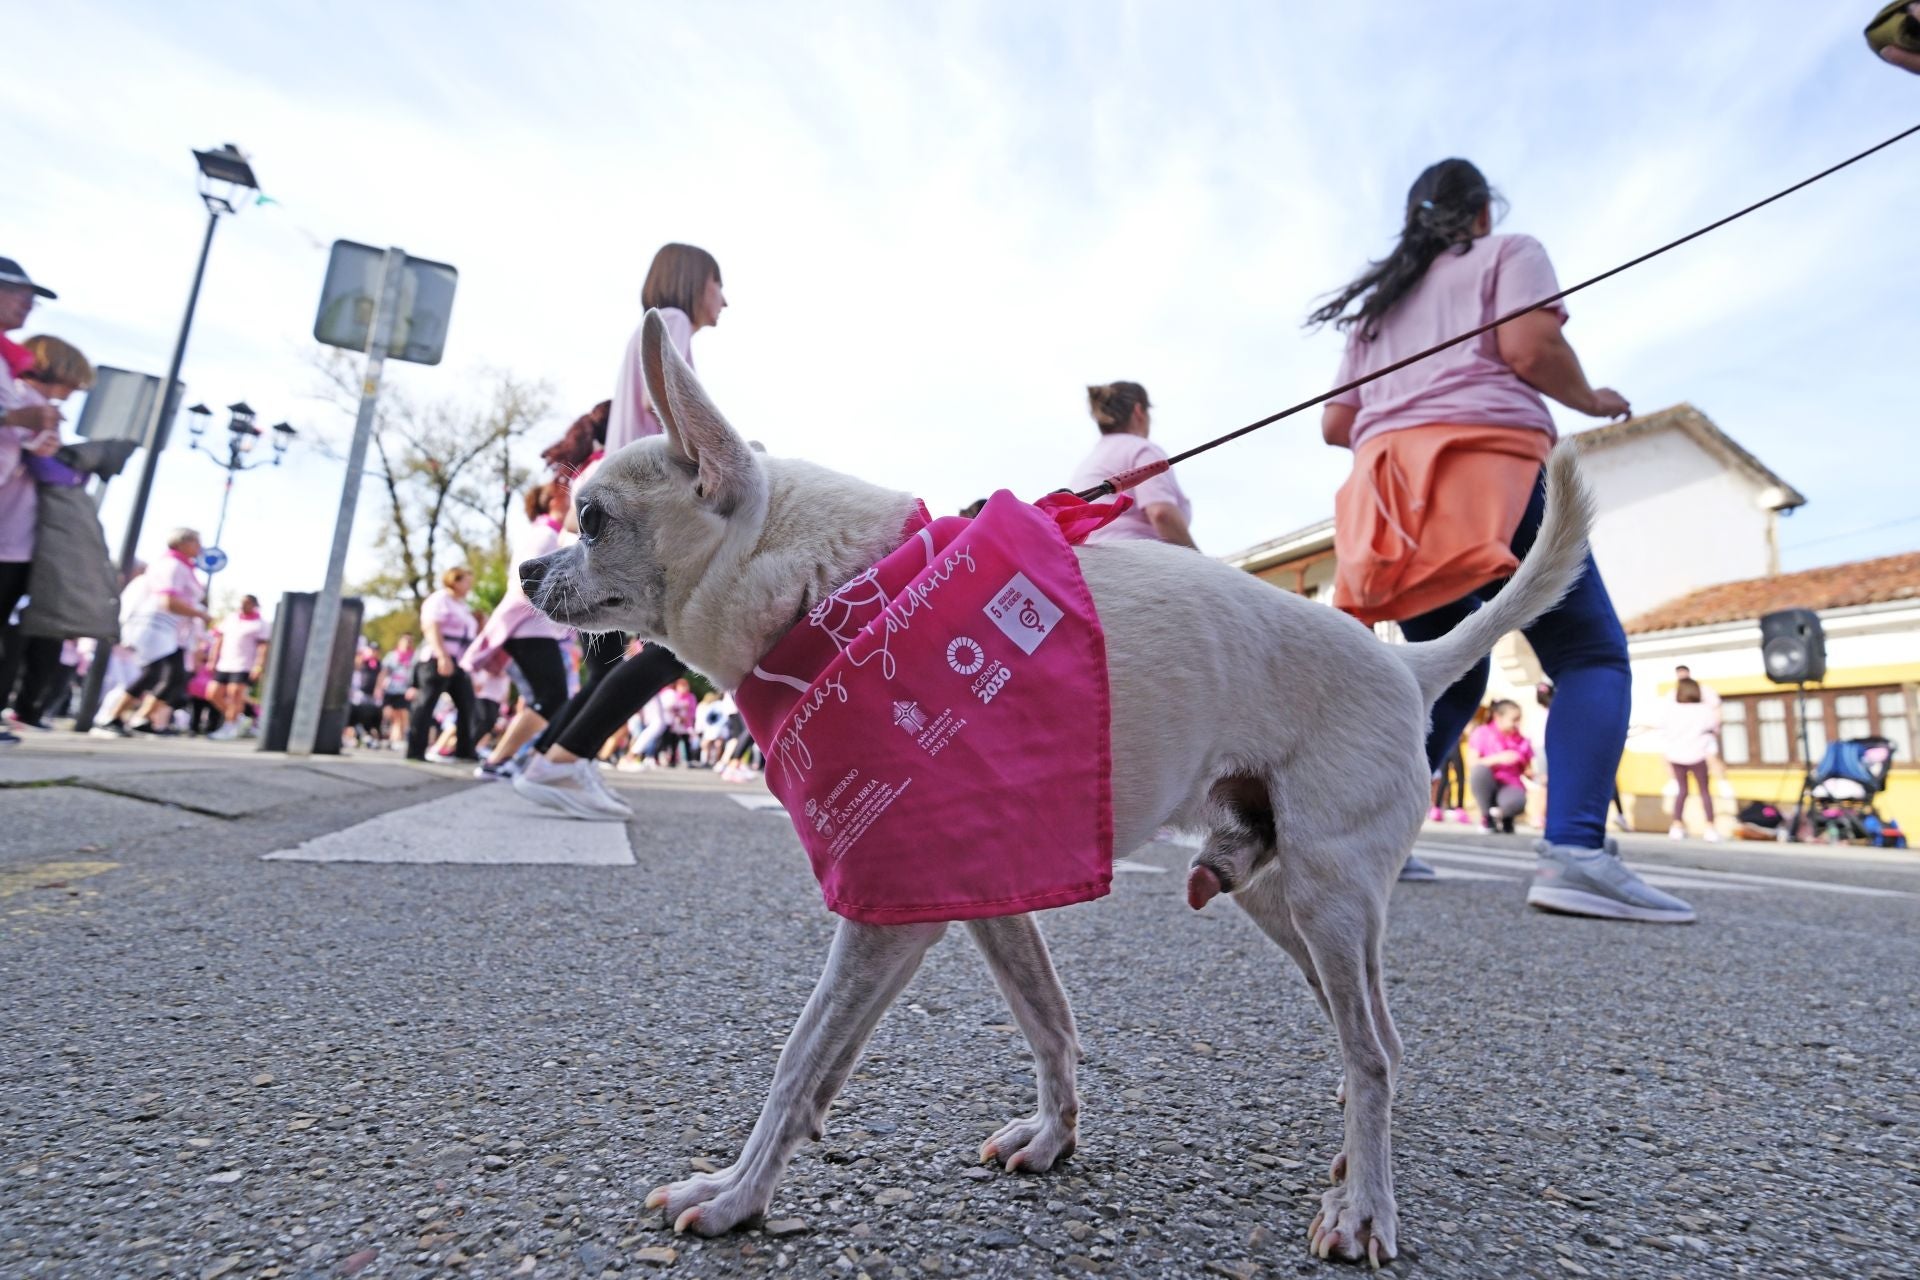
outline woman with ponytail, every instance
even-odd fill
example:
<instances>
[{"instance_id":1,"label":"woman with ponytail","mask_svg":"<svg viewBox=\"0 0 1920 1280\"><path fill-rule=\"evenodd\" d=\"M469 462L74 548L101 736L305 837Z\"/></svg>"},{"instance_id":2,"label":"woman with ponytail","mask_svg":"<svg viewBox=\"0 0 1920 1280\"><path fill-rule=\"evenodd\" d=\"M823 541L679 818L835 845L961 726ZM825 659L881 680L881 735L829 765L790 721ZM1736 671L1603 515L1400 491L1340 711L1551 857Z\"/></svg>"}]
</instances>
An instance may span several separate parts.
<instances>
[{"instance_id":1,"label":"woman with ponytail","mask_svg":"<svg viewBox=\"0 0 1920 1280\"><path fill-rule=\"evenodd\" d=\"M544 728L525 767L512 776L516 792L536 804L585 820L624 821L633 816L631 808L600 780L595 760L605 742L665 686L686 675L686 668L668 649L652 644L607 666L608 653L625 653L625 636L588 637L589 662L603 664L598 678L584 684ZM656 252L641 291L642 312L658 309L677 351L691 367L693 334L717 324L726 305L719 266L711 254L695 246L669 243ZM641 361L641 329L636 327L617 377L615 393L599 430L606 453L664 430L647 397ZM574 488L578 488L600 455L591 453ZM565 439L555 450L578 451Z\"/></svg>"},{"instance_id":2,"label":"woman with ponytail","mask_svg":"<svg viewBox=\"0 0 1920 1280\"><path fill-rule=\"evenodd\" d=\"M1336 604L1365 622L1396 621L1410 641L1432 640L1446 633L1498 590L1532 544L1544 511L1544 463L1558 436L1546 398L1594 418L1626 417L1630 406L1615 390L1591 387L1563 331L1568 309L1558 302L1338 397L1323 410L1322 434L1328 444L1353 450L1354 472L1336 497ZM1625 635L1591 555L1584 575L1565 600L1525 631L1557 693L1545 743L1550 776L1545 834L1527 902L1542 909L1610 918L1679 924L1694 919L1686 902L1647 885L1621 862L1605 835L1606 815L1628 726L1630 684ZM1559 291L1545 248L1529 236L1491 234L1497 197L1475 165L1450 158L1423 170L1408 192L1397 245L1308 317L1349 333L1337 382L1346 383ZM1437 770L1485 694L1490 664L1484 657L1434 707L1428 741L1429 764ZM1431 878L1432 870L1412 859L1402 878Z\"/></svg>"},{"instance_id":3,"label":"woman with ponytail","mask_svg":"<svg viewBox=\"0 0 1920 1280\"><path fill-rule=\"evenodd\" d=\"M1114 476L1166 459L1165 451L1149 440L1151 405L1145 390L1138 382L1122 381L1088 387L1089 411L1101 433L1096 445L1073 472L1070 485L1077 490L1088 489ZM1120 516L1087 536L1087 542L1152 539L1195 548L1190 529L1192 506L1170 470L1140 483L1128 491L1135 504Z\"/></svg>"}]
</instances>

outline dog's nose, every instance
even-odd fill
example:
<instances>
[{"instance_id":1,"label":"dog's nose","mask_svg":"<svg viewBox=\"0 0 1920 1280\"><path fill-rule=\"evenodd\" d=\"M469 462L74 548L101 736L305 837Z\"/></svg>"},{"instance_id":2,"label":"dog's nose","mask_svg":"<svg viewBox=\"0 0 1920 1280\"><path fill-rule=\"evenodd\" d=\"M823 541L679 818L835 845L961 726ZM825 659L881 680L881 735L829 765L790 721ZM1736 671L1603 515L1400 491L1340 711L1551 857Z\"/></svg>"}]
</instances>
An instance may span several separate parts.
<instances>
[{"instance_id":1,"label":"dog's nose","mask_svg":"<svg viewBox=\"0 0 1920 1280\"><path fill-rule=\"evenodd\" d=\"M518 570L520 583L523 590L530 596L543 580L547 568L541 559L533 559L520 563Z\"/></svg>"}]
</instances>

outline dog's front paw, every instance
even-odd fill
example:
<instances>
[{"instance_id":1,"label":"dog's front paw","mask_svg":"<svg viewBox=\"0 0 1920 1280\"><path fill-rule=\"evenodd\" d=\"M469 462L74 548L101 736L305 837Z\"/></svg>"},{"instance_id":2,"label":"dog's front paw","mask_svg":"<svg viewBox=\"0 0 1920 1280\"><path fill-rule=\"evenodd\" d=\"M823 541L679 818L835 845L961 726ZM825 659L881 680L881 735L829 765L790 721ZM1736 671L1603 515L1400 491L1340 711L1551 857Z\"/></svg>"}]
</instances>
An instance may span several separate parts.
<instances>
[{"instance_id":1,"label":"dog's front paw","mask_svg":"<svg viewBox=\"0 0 1920 1280\"><path fill-rule=\"evenodd\" d=\"M655 1188L646 1198L645 1207L663 1209L676 1234L689 1232L706 1237L716 1236L762 1218L769 1206L771 1189L752 1186L733 1166L714 1174L699 1174L692 1178Z\"/></svg>"},{"instance_id":2,"label":"dog's front paw","mask_svg":"<svg viewBox=\"0 0 1920 1280\"><path fill-rule=\"evenodd\" d=\"M1310 1248L1316 1257L1354 1262L1365 1260L1376 1269L1397 1257L1397 1216L1391 1196L1378 1199L1358 1194L1351 1184L1342 1184L1323 1193L1323 1208L1309 1227Z\"/></svg>"},{"instance_id":3,"label":"dog's front paw","mask_svg":"<svg viewBox=\"0 0 1920 1280\"><path fill-rule=\"evenodd\" d=\"M997 1160L1009 1171L1045 1172L1057 1162L1072 1154L1077 1144L1077 1134L1073 1123L1037 1115L1009 1123L983 1143L980 1154L981 1163Z\"/></svg>"}]
</instances>

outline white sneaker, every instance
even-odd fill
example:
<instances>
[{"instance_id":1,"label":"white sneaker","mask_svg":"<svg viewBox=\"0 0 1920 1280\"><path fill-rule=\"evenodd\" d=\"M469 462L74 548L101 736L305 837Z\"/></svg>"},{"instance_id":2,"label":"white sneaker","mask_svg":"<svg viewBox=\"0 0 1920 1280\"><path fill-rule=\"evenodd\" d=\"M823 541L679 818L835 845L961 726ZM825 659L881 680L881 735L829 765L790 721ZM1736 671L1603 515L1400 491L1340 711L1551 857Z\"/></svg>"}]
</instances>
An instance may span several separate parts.
<instances>
[{"instance_id":1,"label":"white sneaker","mask_svg":"<svg viewBox=\"0 0 1920 1280\"><path fill-rule=\"evenodd\" d=\"M1703 831L1703 839L1708 842L1713 843L1721 842L1722 838L1721 834L1717 828L1709 826Z\"/></svg>"},{"instance_id":2,"label":"white sneaker","mask_svg":"<svg viewBox=\"0 0 1920 1280\"><path fill-rule=\"evenodd\" d=\"M237 739L240 735L240 725L236 722L228 722L208 736L211 741L231 741Z\"/></svg>"},{"instance_id":3,"label":"white sneaker","mask_svg":"<svg viewBox=\"0 0 1920 1280\"><path fill-rule=\"evenodd\" d=\"M1669 839L1678 840L1684 840L1688 834L1683 824L1676 822L1670 826L1668 834Z\"/></svg>"},{"instance_id":4,"label":"white sneaker","mask_svg":"<svg viewBox=\"0 0 1920 1280\"><path fill-rule=\"evenodd\" d=\"M543 757L537 756L511 781L516 793L532 802L572 817L593 821L626 821L634 815L632 809L605 789L592 762L581 760L565 764L555 764Z\"/></svg>"}]
</instances>

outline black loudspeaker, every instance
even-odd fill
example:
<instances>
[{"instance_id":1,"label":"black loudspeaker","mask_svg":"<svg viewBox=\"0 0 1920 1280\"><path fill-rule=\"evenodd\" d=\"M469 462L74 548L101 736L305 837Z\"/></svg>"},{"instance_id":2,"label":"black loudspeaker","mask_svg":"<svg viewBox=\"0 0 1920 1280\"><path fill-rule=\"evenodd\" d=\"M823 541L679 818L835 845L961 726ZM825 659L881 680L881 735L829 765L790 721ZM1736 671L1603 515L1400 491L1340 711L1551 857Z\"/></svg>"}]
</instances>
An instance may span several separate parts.
<instances>
[{"instance_id":1,"label":"black loudspeaker","mask_svg":"<svg viewBox=\"0 0 1920 1280\"><path fill-rule=\"evenodd\" d=\"M1780 685L1819 682L1827 672L1823 628L1817 613L1808 609L1789 609L1766 614L1760 618L1762 655L1768 679Z\"/></svg>"}]
</instances>

